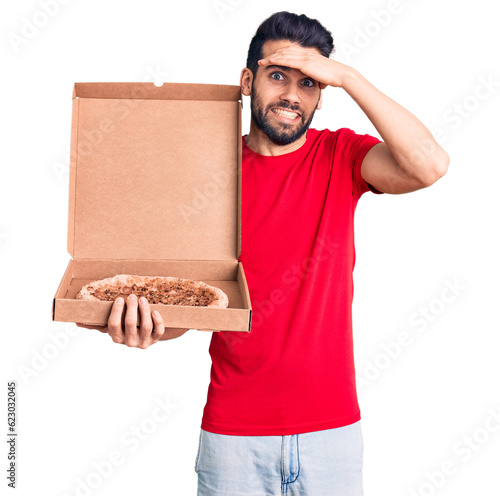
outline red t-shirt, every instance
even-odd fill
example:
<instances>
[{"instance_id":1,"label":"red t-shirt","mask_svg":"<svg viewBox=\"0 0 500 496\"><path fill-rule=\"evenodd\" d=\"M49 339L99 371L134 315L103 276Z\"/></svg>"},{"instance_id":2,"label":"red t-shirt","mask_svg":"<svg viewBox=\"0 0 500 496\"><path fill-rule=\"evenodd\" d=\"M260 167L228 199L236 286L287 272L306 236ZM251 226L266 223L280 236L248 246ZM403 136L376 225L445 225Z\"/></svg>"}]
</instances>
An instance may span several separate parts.
<instances>
[{"instance_id":1,"label":"red t-shirt","mask_svg":"<svg viewBox=\"0 0 500 496\"><path fill-rule=\"evenodd\" d=\"M372 188L361 177L361 163L369 149L381 141L372 136L355 134L352 130L344 128L336 131L308 129L304 144L298 150L279 156L263 156L252 151L243 140L242 173L242 233L240 261L244 267L253 309L251 333L225 331L213 333L209 350L212 359L211 376L201 427L210 432L234 435L289 435L333 428L351 424L361 419L356 390L352 337L353 270L355 261L353 222L356 204L362 194Z\"/></svg>"}]
</instances>

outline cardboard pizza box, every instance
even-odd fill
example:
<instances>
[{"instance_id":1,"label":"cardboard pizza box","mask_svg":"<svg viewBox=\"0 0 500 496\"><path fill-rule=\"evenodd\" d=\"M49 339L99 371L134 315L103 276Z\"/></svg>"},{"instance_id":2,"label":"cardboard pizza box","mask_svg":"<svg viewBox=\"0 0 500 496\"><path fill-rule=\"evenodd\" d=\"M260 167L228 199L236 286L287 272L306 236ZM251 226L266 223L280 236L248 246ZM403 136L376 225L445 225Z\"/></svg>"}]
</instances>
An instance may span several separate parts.
<instances>
[{"instance_id":1,"label":"cardboard pizza box","mask_svg":"<svg viewBox=\"0 0 500 496\"><path fill-rule=\"evenodd\" d=\"M160 311L166 326L205 330L250 332L251 304L243 266L239 261L241 230L241 95L239 86L206 84L164 83L160 88L151 83L76 83L73 92L68 230L68 252L72 257L54 297L52 317L54 321L75 322L91 325L106 325L113 302L76 300L76 294L86 283L123 273L147 276L169 276L199 280L222 289L228 295L229 307L225 309L152 304L153 309Z\"/></svg>"}]
</instances>

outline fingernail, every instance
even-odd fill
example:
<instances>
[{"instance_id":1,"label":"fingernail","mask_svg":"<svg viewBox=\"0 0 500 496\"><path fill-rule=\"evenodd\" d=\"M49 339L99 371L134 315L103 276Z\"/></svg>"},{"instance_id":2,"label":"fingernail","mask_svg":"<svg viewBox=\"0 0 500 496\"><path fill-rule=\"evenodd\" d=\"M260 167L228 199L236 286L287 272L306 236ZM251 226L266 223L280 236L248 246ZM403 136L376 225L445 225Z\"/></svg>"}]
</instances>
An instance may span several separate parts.
<instances>
[{"instance_id":1,"label":"fingernail","mask_svg":"<svg viewBox=\"0 0 500 496\"><path fill-rule=\"evenodd\" d=\"M123 298L120 297L116 299L116 304L118 305L122 305L124 302Z\"/></svg>"},{"instance_id":2,"label":"fingernail","mask_svg":"<svg viewBox=\"0 0 500 496\"><path fill-rule=\"evenodd\" d=\"M154 311L153 314L157 319L159 316L159 312L158 311Z\"/></svg>"},{"instance_id":3,"label":"fingernail","mask_svg":"<svg viewBox=\"0 0 500 496\"><path fill-rule=\"evenodd\" d=\"M129 297L129 299L134 300L136 299L136 295L134 294L130 294Z\"/></svg>"},{"instance_id":4,"label":"fingernail","mask_svg":"<svg viewBox=\"0 0 500 496\"><path fill-rule=\"evenodd\" d=\"M140 303L143 305L146 305L148 302L146 298L145 297L141 297L140 299Z\"/></svg>"}]
</instances>

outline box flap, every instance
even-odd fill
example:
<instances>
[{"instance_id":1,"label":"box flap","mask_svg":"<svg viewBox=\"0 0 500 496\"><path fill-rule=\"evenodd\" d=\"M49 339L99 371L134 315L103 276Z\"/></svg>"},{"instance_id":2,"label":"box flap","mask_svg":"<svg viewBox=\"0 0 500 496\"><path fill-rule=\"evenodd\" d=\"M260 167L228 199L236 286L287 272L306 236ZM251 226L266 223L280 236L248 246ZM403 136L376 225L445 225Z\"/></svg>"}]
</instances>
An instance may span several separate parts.
<instances>
[{"instance_id":1,"label":"box flap","mask_svg":"<svg viewBox=\"0 0 500 496\"><path fill-rule=\"evenodd\" d=\"M198 100L221 101L241 101L241 96L240 86L231 85L201 84L181 83L165 83L161 86L157 86L152 83L133 83L123 82L121 83L75 83L73 94L73 98L100 98L123 99L156 99L179 100Z\"/></svg>"},{"instance_id":2,"label":"box flap","mask_svg":"<svg viewBox=\"0 0 500 496\"><path fill-rule=\"evenodd\" d=\"M241 95L239 86L168 83L158 87L151 83L76 83L74 89L71 151L68 250L73 257L81 259L204 260L230 260L238 257L240 231L238 193L241 158L240 117Z\"/></svg>"}]
</instances>

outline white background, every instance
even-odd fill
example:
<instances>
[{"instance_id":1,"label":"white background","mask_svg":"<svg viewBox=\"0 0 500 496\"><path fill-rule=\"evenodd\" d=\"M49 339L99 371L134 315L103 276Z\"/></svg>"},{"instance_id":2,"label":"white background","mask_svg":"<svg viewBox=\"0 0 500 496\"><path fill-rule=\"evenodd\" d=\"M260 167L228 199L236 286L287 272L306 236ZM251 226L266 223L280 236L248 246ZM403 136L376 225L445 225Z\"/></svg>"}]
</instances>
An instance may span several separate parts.
<instances>
[{"instance_id":1,"label":"white background","mask_svg":"<svg viewBox=\"0 0 500 496\"><path fill-rule=\"evenodd\" d=\"M355 354L365 447L365 495L500 495L500 394L499 327L496 310L499 298L498 186L500 177L498 153L500 85L498 13L491 12L492 1L476 0L463 7L453 0L389 0L357 2L213 0L180 2L71 0L46 2L50 15L43 14L42 1L3 2L1 50L1 212L0 227L3 393L5 399L7 379L18 382L18 488L16 494L50 496L147 494L184 496L196 494L196 474L193 470L210 372L209 334L190 330L183 338L141 350L114 344L107 335L51 321L51 301L70 258L66 250L71 97L74 82L157 81L238 84L250 40L260 22L274 11L287 10L317 18L334 34L337 60L355 67L375 86L416 115L436 136L452 158L448 173L432 187L405 195L363 195L356 213L356 248L354 315ZM367 117L342 89L327 88L312 127L334 129L345 127L379 136ZM159 401L172 405L159 422L150 421ZM99 477L111 456L118 456L121 463ZM1 455L3 475L7 466L7 445L4 441ZM249 101L245 98L244 131L248 131ZM396 344L402 332L406 335L405 346ZM6 432L6 413L2 413L2 432ZM471 437L474 448L466 448L467 436Z\"/></svg>"}]
</instances>

